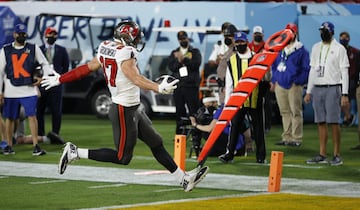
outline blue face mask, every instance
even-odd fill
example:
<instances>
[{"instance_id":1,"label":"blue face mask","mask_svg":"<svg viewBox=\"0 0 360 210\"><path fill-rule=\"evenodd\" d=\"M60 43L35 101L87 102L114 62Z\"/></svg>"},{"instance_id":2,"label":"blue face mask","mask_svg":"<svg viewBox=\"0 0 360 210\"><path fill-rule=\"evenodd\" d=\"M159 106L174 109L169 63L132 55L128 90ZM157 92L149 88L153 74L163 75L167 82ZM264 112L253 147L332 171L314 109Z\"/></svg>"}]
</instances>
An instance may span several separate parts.
<instances>
[{"instance_id":1,"label":"blue face mask","mask_svg":"<svg viewBox=\"0 0 360 210\"><path fill-rule=\"evenodd\" d=\"M339 42L345 47L347 47L349 43L349 40L347 39L340 39Z\"/></svg>"}]
</instances>

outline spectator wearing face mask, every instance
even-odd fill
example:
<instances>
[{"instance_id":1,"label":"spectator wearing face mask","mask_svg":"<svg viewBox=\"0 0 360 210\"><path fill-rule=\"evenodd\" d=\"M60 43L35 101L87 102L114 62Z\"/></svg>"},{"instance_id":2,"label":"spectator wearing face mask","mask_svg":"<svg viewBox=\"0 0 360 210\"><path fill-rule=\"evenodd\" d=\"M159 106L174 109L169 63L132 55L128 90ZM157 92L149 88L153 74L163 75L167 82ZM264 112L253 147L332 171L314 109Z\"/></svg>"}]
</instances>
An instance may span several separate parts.
<instances>
[{"instance_id":1,"label":"spectator wearing face mask","mask_svg":"<svg viewBox=\"0 0 360 210\"><path fill-rule=\"evenodd\" d=\"M263 51L265 42L264 39L264 31L262 27L260 26L254 26L253 29L252 37L252 41L249 43L249 47L255 54ZM272 112L272 104L271 102L274 97L275 99L275 96L273 92L267 91L265 94L264 108L265 110L265 133L269 133L271 128Z\"/></svg>"},{"instance_id":2,"label":"spectator wearing face mask","mask_svg":"<svg viewBox=\"0 0 360 210\"><path fill-rule=\"evenodd\" d=\"M347 105L342 107L342 111L344 115L343 118L343 125L348 126L349 126L353 125L356 118L354 116L351 112L351 101L356 101L356 89L359 84L360 61L359 53L360 53L359 49L356 48L350 45L349 46L350 39L350 35L348 32L344 31L340 33L339 37L339 41L345 48L346 49L349 60L350 67L349 68L349 99L350 103ZM360 145L359 148L360 150Z\"/></svg>"},{"instance_id":3,"label":"spectator wearing face mask","mask_svg":"<svg viewBox=\"0 0 360 210\"><path fill-rule=\"evenodd\" d=\"M341 136L339 123L341 119L341 106L346 106L349 102L348 96L349 78L348 69L350 65L346 50L343 45L342 45L334 39L334 27L333 23L327 21L322 23L319 29L321 40L313 45L310 58L310 69L306 93L303 101L308 104L312 99L312 104L314 109L315 123L317 123L319 136L319 154L313 158L306 161L307 164L329 164L335 166L344 164L340 154L340 148ZM333 144L332 159L328 161L327 157L328 125L331 129L332 139Z\"/></svg>"},{"instance_id":4,"label":"spectator wearing face mask","mask_svg":"<svg viewBox=\"0 0 360 210\"><path fill-rule=\"evenodd\" d=\"M3 103L3 117L6 118L6 124L5 128L6 132L6 139L8 143L2 154L6 155L11 155L15 154L12 141L14 132L15 122L19 117L20 106L24 106L25 116L28 118L30 131L31 132L33 148L33 156L45 155L47 153L39 147L38 143L36 109L38 97L38 89L37 85L39 85L42 77L36 73L37 65L41 65L44 75L56 74L49 64L38 46L27 42L27 27L23 24L17 24L14 29L13 37L15 38L14 42L8 44L3 47L0 52L0 87L4 87L4 92L0 94L0 102Z\"/></svg>"},{"instance_id":5,"label":"spectator wearing face mask","mask_svg":"<svg viewBox=\"0 0 360 210\"><path fill-rule=\"evenodd\" d=\"M198 125L208 125L212 122L213 118L214 111L216 110L218 106L218 102L217 98L212 95L207 96L206 94L205 96L202 100L203 107L202 105L197 111L195 115L195 121L197 121L191 124L194 128L191 133L192 135L192 149L194 150L196 157L198 157L201 150L201 142L202 138L207 139L208 136L210 131L202 132L202 130L195 127Z\"/></svg>"},{"instance_id":6,"label":"spectator wearing face mask","mask_svg":"<svg viewBox=\"0 0 360 210\"><path fill-rule=\"evenodd\" d=\"M350 102L356 100L358 113L358 119L360 119L360 85L359 87L360 81L359 77L360 69L360 50L354 47L349 44L350 40L350 35L347 31L342 31L339 36L339 41L346 49L349 60L350 67L349 68L349 98ZM342 106L342 110L344 114L344 120L343 124L350 126L354 123L355 117L351 113L351 106L349 102L348 106ZM360 144L350 148L353 150L360 150ZM360 143L360 123L358 123L358 139Z\"/></svg>"},{"instance_id":7,"label":"spectator wearing face mask","mask_svg":"<svg viewBox=\"0 0 360 210\"><path fill-rule=\"evenodd\" d=\"M207 62L204 67L204 72L203 76L205 81L210 75L216 75L219 88L219 102L222 104L224 100L224 94L223 90L225 74L226 69L227 65L226 63L227 61L234 51L233 49L234 45L233 38L233 34L238 30L235 26L229 22L224 22L221 27L221 33L224 38L220 40L215 44Z\"/></svg>"},{"instance_id":8,"label":"spectator wearing face mask","mask_svg":"<svg viewBox=\"0 0 360 210\"><path fill-rule=\"evenodd\" d=\"M204 97L202 101L203 101L204 106L199 109L196 116L196 122L191 125L195 128L192 132L193 149L195 150L196 157L201 150L201 139L207 139L211 132L214 128L220 116L223 109L223 106L218 107L218 101L216 97L210 96L208 97ZM242 124L240 128L240 133L236 140L236 148L235 152L237 156L242 156L246 155L245 150L245 143L247 152L252 152L252 146L251 133L249 123L247 119L245 119ZM229 136L230 125L227 125L209 152L208 156L218 156L226 152L226 147L228 140Z\"/></svg>"},{"instance_id":9,"label":"spectator wearing face mask","mask_svg":"<svg viewBox=\"0 0 360 210\"><path fill-rule=\"evenodd\" d=\"M224 55L228 50L229 48L233 47L233 40L232 42L234 32L238 31L237 30L235 26L229 22L224 22L221 27L221 34L223 35L224 39L220 40L219 42L215 44L213 49L209 57L208 62L209 64L214 65L218 65Z\"/></svg>"},{"instance_id":10,"label":"spectator wearing face mask","mask_svg":"<svg viewBox=\"0 0 360 210\"><path fill-rule=\"evenodd\" d=\"M252 52L257 53L261 52L263 50L265 42L264 41L264 32L262 27L260 26L254 26L253 29L252 40L249 44L249 47Z\"/></svg>"},{"instance_id":11,"label":"spectator wearing face mask","mask_svg":"<svg viewBox=\"0 0 360 210\"><path fill-rule=\"evenodd\" d=\"M234 157L234 153L236 146L236 140L239 135L240 129L239 129L244 121L246 115L250 115L251 119L250 123L253 128L253 131L256 148L256 162L261 164L265 163L266 152L265 149L264 122L263 114L264 110L263 103L265 90L264 81L261 81L257 87L253 91L243 105L235 115L231 121L229 140L227 148L227 152L220 156L218 159L224 163L231 163ZM233 90L237 85L241 77L246 71L254 54L248 46L247 34L243 32L235 32L234 37L236 53L231 56L228 62L228 66L225 79L225 103L228 101ZM268 73L264 78L268 81L271 79Z\"/></svg>"},{"instance_id":12,"label":"spectator wearing face mask","mask_svg":"<svg viewBox=\"0 0 360 210\"><path fill-rule=\"evenodd\" d=\"M176 134L182 134L183 132L181 128L182 126L182 118L190 118L191 122L195 122L194 115L198 109L200 104L199 95L200 77L199 70L201 63L202 59L200 51L196 48L190 45L190 41L188 35L185 31L179 31L177 34L178 41L180 46L173 50L170 55L168 61L168 66L174 77L180 80L173 94L175 103L176 113Z\"/></svg>"},{"instance_id":13,"label":"spectator wearing face mask","mask_svg":"<svg viewBox=\"0 0 360 210\"><path fill-rule=\"evenodd\" d=\"M219 100L220 104L223 104L225 95L224 91L224 87L225 75L227 67L227 62L231 56L235 53L234 46L234 34L237 30L237 29L234 25L230 24L227 24L223 31L224 39L222 42L222 45L220 45L220 49L222 49L217 52L217 57L218 65L216 70L217 78L218 76L219 90Z\"/></svg>"},{"instance_id":14,"label":"spectator wearing face mask","mask_svg":"<svg viewBox=\"0 0 360 210\"><path fill-rule=\"evenodd\" d=\"M310 67L309 65L310 59L308 50L304 46L297 38L298 27L292 23L288 23L285 28L290 30L294 33L294 37L279 54L272 66L271 92L275 92L277 102L282 119L283 131L281 135L281 141L277 142L276 145L283 145L299 147L302 143L303 135L303 106L302 102L303 96L303 87L307 84Z\"/></svg>"},{"instance_id":15,"label":"spectator wearing face mask","mask_svg":"<svg viewBox=\"0 0 360 210\"><path fill-rule=\"evenodd\" d=\"M40 96L38 100L37 109L38 131L39 136L45 136L45 120L44 122L45 111L48 107L51 112L52 120L52 128L50 132L48 132L47 137L51 138L58 137L60 132L62 115L62 101L63 85L59 85L59 86L46 90L42 87L40 87ZM45 44L39 47L46 57L48 61L53 67L56 72L61 75L67 72L69 67L69 57L66 49L62 46L55 43L58 37L58 33L56 29L52 27L49 27L45 29L44 38Z\"/></svg>"}]
</instances>

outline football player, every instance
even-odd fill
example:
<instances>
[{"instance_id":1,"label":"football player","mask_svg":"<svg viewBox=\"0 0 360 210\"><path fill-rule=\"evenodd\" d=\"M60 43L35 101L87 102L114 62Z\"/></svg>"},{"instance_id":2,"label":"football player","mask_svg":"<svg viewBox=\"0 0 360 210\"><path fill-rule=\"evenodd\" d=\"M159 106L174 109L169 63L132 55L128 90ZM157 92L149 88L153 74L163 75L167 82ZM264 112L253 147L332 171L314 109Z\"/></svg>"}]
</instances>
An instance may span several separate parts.
<instances>
[{"instance_id":1,"label":"football player","mask_svg":"<svg viewBox=\"0 0 360 210\"><path fill-rule=\"evenodd\" d=\"M159 84L148 79L139 73L137 66L137 55L142 49L137 48L139 43L141 43L142 33L139 25L132 21L122 21L115 27L113 40L103 41L98 48L96 57L86 64L80 66L62 75L48 76L44 76L41 84L47 89L65 83L77 80L87 75L91 72L102 68L109 89L112 97L112 104L109 113L109 117L112 123L113 131L113 138L115 145L115 149L106 148L98 149L89 149L79 148L71 142L67 142L59 162L59 173L63 174L68 164L79 159L89 159L104 162L109 162L126 165L130 163L137 138L145 142L150 148L156 160L168 170L178 180L185 191L191 191L205 176L210 168L206 167L198 167L191 171L186 172L179 168L163 145L163 141L160 135L154 130L148 117L142 110L138 109L140 102L140 88L150 90L164 94L171 94L176 87L178 80L170 82L164 80Z\"/></svg>"}]
</instances>

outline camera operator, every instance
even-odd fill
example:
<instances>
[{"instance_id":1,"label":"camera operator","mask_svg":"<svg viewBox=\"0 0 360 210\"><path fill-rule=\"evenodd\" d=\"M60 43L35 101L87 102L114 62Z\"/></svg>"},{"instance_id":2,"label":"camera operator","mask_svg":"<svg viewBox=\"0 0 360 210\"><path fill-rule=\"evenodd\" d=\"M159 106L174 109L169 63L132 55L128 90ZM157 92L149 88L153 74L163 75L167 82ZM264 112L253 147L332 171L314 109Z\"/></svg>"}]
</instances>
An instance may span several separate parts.
<instances>
[{"instance_id":1,"label":"camera operator","mask_svg":"<svg viewBox=\"0 0 360 210\"><path fill-rule=\"evenodd\" d=\"M204 106L199 109L196 114L196 123L191 124L194 128L192 132L192 138L193 148L195 151L197 157L201 150L201 142L202 138L207 139L210 133L215 126L221 113L223 108L222 106L218 107L218 100L214 97L204 97L202 101ZM246 119L240 129L241 133L238 138L235 152L240 156L244 156L246 154L245 151L252 151L252 143L250 127L249 123ZM226 146L228 141L229 127L231 125L228 125L219 137L209 153L209 156L218 156L226 152ZM244 142L246 142L246 147L244 146Z\"/></svg>"},{"instance_id":2,"label":"camera operator","mask_svg":"<svg viewBox=\"0 0 360 210\"><path fill-rule=\"evenodd\" d=\"M196 122L192 124L194 128L192 131L192 138L193 148L197 158L201 150L201 142L202 138L208 139L207 138L208 136L210 131L198 129L197 126L203 125L206 126L211 124L213 120L213 115L216 110L218 106L217 99L214 97L204 97L202 101L203 102L203 106L199 108L195 114L195 120Z\"/></svg>"}]
</instances>

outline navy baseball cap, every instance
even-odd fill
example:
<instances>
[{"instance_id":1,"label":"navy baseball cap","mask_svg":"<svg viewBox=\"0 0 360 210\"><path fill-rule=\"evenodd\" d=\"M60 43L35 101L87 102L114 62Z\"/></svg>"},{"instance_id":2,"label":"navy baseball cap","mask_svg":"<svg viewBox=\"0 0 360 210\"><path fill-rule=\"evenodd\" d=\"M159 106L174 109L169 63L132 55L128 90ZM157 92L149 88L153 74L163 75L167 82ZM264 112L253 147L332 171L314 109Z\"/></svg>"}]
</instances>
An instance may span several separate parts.
<instances>
[{"instance_id":1,"label":"navy baseball cap","mask_svg":"<svg viewBox=\"0 0 360 210\"><path fill-rule=\"evenodd\" d=\"M325 29L330 31L330 32L334 33L334 26L331 22L327 21L325 22L323 22L320 27L319 30L325 30Z\"/></svg>"},{"instance_id":2,"label":"navy baseball cap","mask_svg":"<svg viewBox=\"0 0 360 210\"><path fill-rule=\"evenodd\" d=\"M22 24L17 24L15 27L15 33L27 33L27 29L26 25Z\"/></svg>"},{"instance_id":3,"label":"navy baseball cap","mask_svg":"<svg viewBox=\"0 0 360 210\"><path fill-rule=\"evenodd\" d=\"M239 31L237 32L235 32L234 35L234 39L235 43L237 41L248 41L246 33Z\"/></svg>"}]
</instances>

